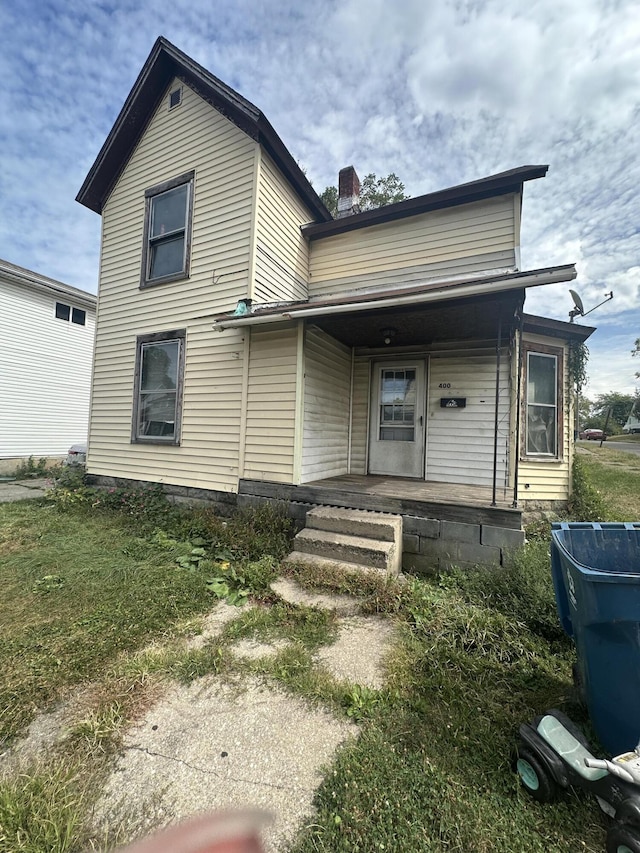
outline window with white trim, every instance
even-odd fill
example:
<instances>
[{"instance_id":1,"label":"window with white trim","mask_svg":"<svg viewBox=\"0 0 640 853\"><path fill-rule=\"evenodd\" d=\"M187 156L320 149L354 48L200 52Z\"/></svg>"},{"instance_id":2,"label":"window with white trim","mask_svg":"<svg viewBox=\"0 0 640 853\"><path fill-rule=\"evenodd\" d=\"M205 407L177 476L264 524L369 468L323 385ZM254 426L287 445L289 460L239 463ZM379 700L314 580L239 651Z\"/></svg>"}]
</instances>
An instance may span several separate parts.
<instances>
[{"instance_id":1,"label":"window with white trim","mask_svg":"<svg viewBox=\"0 0 640 853\"><path fill-rule=\"evenodd\" d=\"M141 287L168 282L188 277L189 273L194 171L145 190L145 221Z\"/></svg>"},{"instance_id":2,"label":"window with white trim","mask_svg":"<svg viewBox=\"0 0 640 853\"><path fill-rule=\"evenodd\" d=\"M64 303L56 302L55 307L55 318L66 321L70 321L74 324L79 325L86 325L86 311L66 304Z\"/></svg>"},{"instance_id":3,"label":"window with white trim","mask_svg":"<svg viewBox=\"0 0 640 853\"><path fill-rule=\"evenodd\" d=\"M137 341L135 380L135 394L133 412L132 442L171 444L180 444L180 431L184 366L185 329L167 332L138 336Z\"/></svg>"},{"instance_id":4,"label":"window with white trim","mask_svg":"<svg viewBox=\"0 0 640 853\"><path fill-rule=\"evenodd\" d=\"M561 430L559 391L559 357L556 353L528 350L526 354L526 396L525 419L525 452L527 456L539 456L555 458L559 456L559 434Z\"/></svg>"}]
</instances>

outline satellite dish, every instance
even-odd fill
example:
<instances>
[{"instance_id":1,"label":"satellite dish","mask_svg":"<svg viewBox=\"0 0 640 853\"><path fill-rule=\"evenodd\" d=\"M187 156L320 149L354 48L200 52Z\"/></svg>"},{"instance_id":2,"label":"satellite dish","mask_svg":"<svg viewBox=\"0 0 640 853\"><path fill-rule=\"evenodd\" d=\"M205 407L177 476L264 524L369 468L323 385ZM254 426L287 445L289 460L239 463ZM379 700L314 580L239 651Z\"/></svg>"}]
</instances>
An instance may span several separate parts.
<instances>
[{"instance_id":1,"label":"satellite dish","mask_svg":"<svg viewBox=\"0 0 640 853\"><path fill-rule=\"evenodd\" d=\"M585 312L583 303L581 298L577 292L571 289L569 290L574 302L574 308L569 312L570 322L574 322L574 317L579 316L585 316L593 311L613 298L613 292L605 293L605 299L597 305Z\"/></svg>"},{"instance_id":2,"label":"satellite dish","mask_svg":"<svg viewBox=\"0 0 640 853\"><path fill-rule=\"evenodd\" d=\"M575 291L570 289L569 291L573 299L575 308L575 314L580 315L584 315L584 308L582 300L578 293Z\"/></svg>"}]
</instances>

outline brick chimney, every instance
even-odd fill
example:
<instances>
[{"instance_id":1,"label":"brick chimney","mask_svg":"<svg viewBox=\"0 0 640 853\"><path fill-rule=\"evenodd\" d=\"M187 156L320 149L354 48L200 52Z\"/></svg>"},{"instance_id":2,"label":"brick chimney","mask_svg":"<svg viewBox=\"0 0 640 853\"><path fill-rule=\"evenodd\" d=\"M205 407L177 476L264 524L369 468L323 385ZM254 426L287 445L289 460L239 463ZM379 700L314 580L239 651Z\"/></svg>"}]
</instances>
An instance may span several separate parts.
<instances>
[{"instance_id":1,"label":"brick chimney","mask_svg":"<svg viewBox=\"0 0 640 853\"><path fill-rule=\"evenodd\" d=\"M359 201L360 181L356 172L353 166L348 166L339 171L339 177L337 218L343 218L360 212Z\"/></svg>"}]
</instances>

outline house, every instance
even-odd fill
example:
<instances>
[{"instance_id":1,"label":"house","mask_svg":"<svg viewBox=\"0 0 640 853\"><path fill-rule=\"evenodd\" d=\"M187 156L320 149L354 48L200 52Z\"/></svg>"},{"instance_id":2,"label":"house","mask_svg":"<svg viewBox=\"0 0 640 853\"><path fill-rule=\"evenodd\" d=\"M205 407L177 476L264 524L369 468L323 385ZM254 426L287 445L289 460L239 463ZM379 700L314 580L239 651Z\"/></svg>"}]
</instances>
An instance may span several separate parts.
<instances>
[{"instance_id":1,"label":"house","mask_svg":"<svg viewBox=\"0 0 640 853\"><path fill-rule=\"evenodd\" d=\"M0 466L3 471L12 471L29 457L42 458L65 457L71 445L87 441L91 371L95 328L96 296L0 259L0 311L2 330L0 337Z\"/></svg>"},{"instance_id":2,"label":"house","mask_svg":"<svg viewBox=\"0 0 640 853\"><path fill-rule=\"evenodd\" d=\"M638 417L637 404L634 405L623 427L623 433L635 434L640 432L640 418Z\"/></svg>"},{"instance_id":3,"label":"house","mask_svg":"<svg viewBox=\"0 0 640 853\"><path fill-rule=\"evenodd\" d=\"M284 500L300 518L309 506L322 504L398 513L404 517L404 566L413 568L501 559L503 548L522 543L522 509L534 506L565 506L571 488L572 400L568 353L594 330L523 313L526 289L575 278L572 264L527 271L520 270L519 241L523 185L544 176L548 166L526 166L367 212L357 213L358 178L351 166L340 173L339 217L333 220L286 147L258 109L163 38L156 43L76 199L102 216L103 232L88 468L95 483L159 482L175 499L210 500L220 507L269 499Z\"/></svg>"}]
</instances>

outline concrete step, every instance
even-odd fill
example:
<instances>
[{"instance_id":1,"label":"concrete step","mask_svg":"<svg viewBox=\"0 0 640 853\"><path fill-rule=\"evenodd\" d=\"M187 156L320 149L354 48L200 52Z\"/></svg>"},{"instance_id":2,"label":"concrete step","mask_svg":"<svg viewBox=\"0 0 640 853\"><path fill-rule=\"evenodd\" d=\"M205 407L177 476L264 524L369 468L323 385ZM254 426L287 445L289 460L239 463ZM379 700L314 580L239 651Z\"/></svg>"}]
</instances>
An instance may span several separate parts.
<instances>
[{"instance_id":1,"label":"concrete step","mask_svg":"<svg viewBox=\"0 0 640 853\"><path fill-rule=\"evenodd\" d=\"M292 578L280 577L270 585L272 590L283 600L293 605L303 605L333 612L340 616L350 616L360 613L361 599L350 595L315 591L305 589ZM298 562L306 562L311 555L298 555L295 551L286 560ZM352 570L356 571L361 570L362 567L357 566ZM313 558L321 562L323 558ZM302 558L293 560L298 557Z\"/></svg>"},{"instance_id":2,"label":"concrete step","mask_svg":"<svg viewBox=\"0 0 640 853\"><path fill-rule=\"evenodd\" d=\"M402 516L350 509L323 506L315 508L307 513L306 520L306 528L321 530L389 542L402 542Z\"/></svg>"},{"instance_id":3,"label":"concrete step","mask_svg":"<svg viewBox=\"0 0 640 853\"><path fill-rule=\"evenodd\" d=\"M324 567L341 572L379 575L385 575L388 573L381 569L357 563L348 562L297 551L294 551L285 558L285 562L297 563L317 567ZM402 580L402 575L397 575L393 572L388 572L389 576L397 577Z\"/></svg>"},{"instance_id":4,"label":"concrete step","mask_svg":"<svg viewBox=\"0 0 640 853\"><path fill-rule=\"evenodd\" d=\"M380 541L374 539L322 530L305 528L296 535L294 542L295 550L300 553L309 554L328 559L377 569L394 574L399 573L401 556L396 542Z\"/></svg>"}]
</instances>

